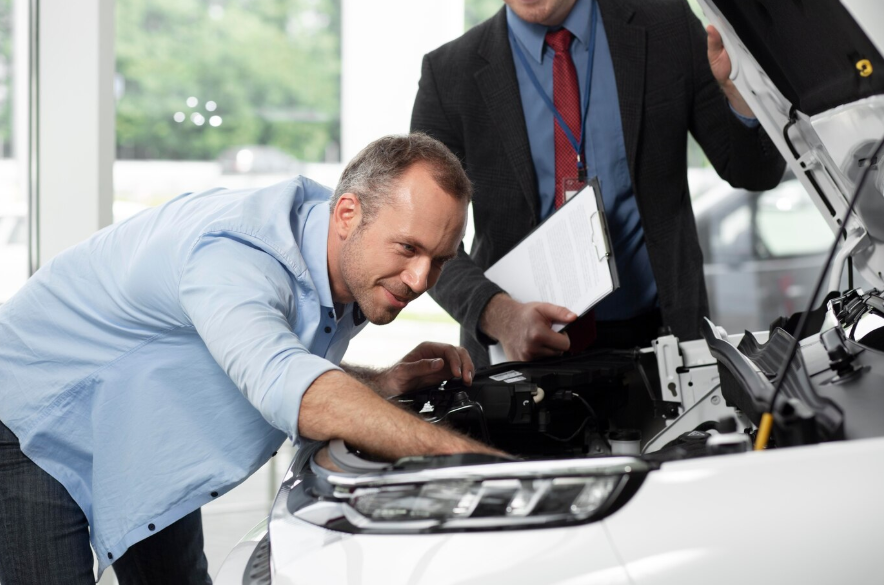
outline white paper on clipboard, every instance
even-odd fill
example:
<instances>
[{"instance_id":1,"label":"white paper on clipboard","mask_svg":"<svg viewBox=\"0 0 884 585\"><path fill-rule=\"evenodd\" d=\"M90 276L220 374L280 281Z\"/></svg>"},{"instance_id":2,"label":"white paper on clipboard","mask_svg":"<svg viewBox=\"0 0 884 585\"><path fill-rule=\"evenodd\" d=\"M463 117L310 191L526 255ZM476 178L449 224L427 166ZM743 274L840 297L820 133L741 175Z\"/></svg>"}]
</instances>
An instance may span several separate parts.
<instances>
[{"instance_id":1,"label":"white paper on clipboard","mask_svg":"<svg viewBox=\"0 0 884 585\"><path fill-rule=\"evenodd\" d=\"M618 276L608 233L598 181L594 177L587 186L536 228L513 249L485 272L486 277L500 286L514 299L521 302L546 302L566 307L581 316L619 287ZM498 346L492 346L492 363L499 363L504 352ZM555 331L563 330L564 325L555 325Z\"/></svg>"}]
</instances>

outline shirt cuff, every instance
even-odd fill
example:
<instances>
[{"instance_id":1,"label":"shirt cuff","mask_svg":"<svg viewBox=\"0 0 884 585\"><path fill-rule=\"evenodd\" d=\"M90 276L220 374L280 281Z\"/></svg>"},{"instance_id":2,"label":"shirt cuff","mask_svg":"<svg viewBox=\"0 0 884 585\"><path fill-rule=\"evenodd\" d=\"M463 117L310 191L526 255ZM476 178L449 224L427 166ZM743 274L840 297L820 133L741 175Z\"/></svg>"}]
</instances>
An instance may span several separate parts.
<instances>
[{"instance_id":1,"label":"shirt cuff","mask_svg":"<svg viewBox=\"0 0 884 585\"><path fill-rule=\"evenodd\" d=\"M268 423L286 433L292 441L299 439L298 424L302 398L317 378L330 371L343 371L340 367L319 356L307 353L301 353L290 357L285 372L265 395L258 408Z\"/></svg>"},{"instance_id":2,"label":"shirt cuff","mask_svg":"<svg viewBox=\"0 0 884 585\"><path fill-rule=\"evenodd\" d=\"M728 101L728 104L731 111L737 118L742 124L749 128L754 128L759 127L760 123L757 118L753 117L748 117L738 113Z\"/></svg>"}]
</instances>

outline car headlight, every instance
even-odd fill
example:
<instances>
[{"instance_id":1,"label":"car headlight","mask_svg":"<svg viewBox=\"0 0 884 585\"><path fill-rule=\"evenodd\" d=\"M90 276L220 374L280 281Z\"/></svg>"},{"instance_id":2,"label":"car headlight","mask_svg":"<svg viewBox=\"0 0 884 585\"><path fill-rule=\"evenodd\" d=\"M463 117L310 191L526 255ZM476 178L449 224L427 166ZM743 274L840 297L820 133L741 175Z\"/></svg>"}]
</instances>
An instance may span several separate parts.
<instances>
[{"instance_id":1,"label":"car headlight","mask_svg":"<svg viewBox=\"0 0 884 585\"><path fill-rule=\"evenodd\" d=\"M524 480L512 479L477 481L437 481L419 485L356 489L349 503L360 515L375 521L433 520L484 519L490 518L529 521L572 516L577 519L589 516L604 504L622 478L617 477L563 478Z\"/></svg>"},{"instance_id":2,"label":"car headlight","mask_svg":"<svg viewBox=\"0 0 884 585\"><path fill-rule=\"evenodd\" d=\"M624 457L574 460L513 462L431 469L414 472L389 472L368 476L328 476L329 490L313 490L313 493L326 492L314 499L315 505L310 505L303 496L297 498L304 506L294 512L296 517L328 528L350 532L389 533L432 532L559 526L594 521L616 510L634 493L647 471L647 465L638 459ZM316 486L312 480L303 485Z\"/></svg>"}]
</instances>

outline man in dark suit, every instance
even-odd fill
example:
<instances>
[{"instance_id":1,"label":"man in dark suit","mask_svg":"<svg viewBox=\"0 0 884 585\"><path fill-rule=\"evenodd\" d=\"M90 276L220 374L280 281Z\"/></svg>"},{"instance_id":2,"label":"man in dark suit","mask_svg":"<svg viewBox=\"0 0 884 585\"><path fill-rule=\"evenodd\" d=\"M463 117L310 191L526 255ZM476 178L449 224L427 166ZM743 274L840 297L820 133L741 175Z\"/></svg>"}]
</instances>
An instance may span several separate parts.
<instances>
[{"instance_id":1,"label":"man in dark suit","mask_svg":"<svg viewBox=\"0 0 884 585\"><path fill-rule=\"evenodd\" d=\"M488 363L487 346L498 340L509 359L529 360L575 349L568 334L553 332L552 323L569 323L577 317L565 308L543 303L518 303L485 277L483 273L562 203L561 156L569 146L554 112L562 95L558 59L566 56L576 77L570 91L588 100L571 129L577 140L585 134L580 158L588 176L599 178L622 287L595 308L596 347L646 345L664 323L681 339L698 338L700 318L708 313L700 250L687 184L687 132L692 133L719 174L733 185L759 191L777 185L785 164L729 78L731 64L717 32L710 27L709 37L683 0L505 0L507 7L455 40L425 55L411 126L440 140L460 157L475 188L473 206L476 234L469 256L463 248L444 270L432 296L462 325L461 340L479 367ZM582 318L572 330L590 332L594 323ZM571 138L571 158L581 149ZM553 37L567 35L564 45Z\"/></svg>"}]
</instances>

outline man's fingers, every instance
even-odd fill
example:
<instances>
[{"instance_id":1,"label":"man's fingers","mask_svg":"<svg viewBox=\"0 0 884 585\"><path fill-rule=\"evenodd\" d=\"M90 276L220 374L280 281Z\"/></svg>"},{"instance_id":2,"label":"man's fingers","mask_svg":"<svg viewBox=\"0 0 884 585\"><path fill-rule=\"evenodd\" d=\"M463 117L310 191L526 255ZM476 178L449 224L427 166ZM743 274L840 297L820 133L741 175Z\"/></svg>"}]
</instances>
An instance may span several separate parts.
<instances>
[{"instance_id":1,"label":"man's fingers","mask_svg":"<svg viewBox=\"0 0 884 585\"><path fill-rule=\"evenodd\" d=\"M577 316L575 313L564 307L548 303L538 303L534 308L551 323L569 323L575 320Z\"/></svg>"},{"instance_id":2,"label":"man's fingers","mask_svg":"<svg viewBox=\"0 0 884 585\"><path fill-rule=\"evenodd\" d=\"M720 34L713 25L708 25L706 29L707 33L707 42L708 52L710 53L710 57L718 55L724 48L722 39Z\"/></svg>"},{"instance_id":3,"label":"man's fingers","mask_svg":"<svg viewBox=\"0 0 884 585\"><path fill-rule=\"evenodd\" d=\"M467 385L471 385L475 370L473 363L468 353L464 348L448 344L432 342L424 342L407 354L395 367L395 377L407 385L412 387L414 383L423 384L428 384L454 377L458 377L464 380ZM428 380L418 380L427 376Z\"/></svg>"},{"instance_id":4,"label":"man's fingers","mask_svg":"<svg viewBox=\"0 0 884 585\"><path fill-rule=\"evenodd\" d=\"M540 359L548 357L561 356L565 350L560 350L554 349L547 347L542 348L534 352L532 359Z\"/></svg>"},{"instance_id":5,"label":"man's fingers","mask_svg":"<svg viewBox=\"0 0 884 585\"><path fill-rule=\"evenodd\" d=\"M550 335L545 336L544 343L545 347L559 353L566 351L570 348L570 339L566 332L555 332L550 330Z\"/></svg>"},{"instance_id":6,"label":"man's fingers","mask_svg":"<svg viewBox=\"0 0 884 585\"><path fill-rule=\"evenodd\" d=\"M466 349L462 347L450 345L446 347L445 355L445 359L448 364L453 376L463 379L468 385L471 384L474 368L472 361Z\"/></svg>"},{"instance_id":7,"label":"man's fingers","mask_svg":"<svg viewBox=\"0 0 884 585\"><path fill-rule=\"evenodd\" d=\"M524 350L523 354L527 356L525 359L535 359L541 357L547 357L551 355L560 354L570 348L570 340L566 333L554 331L546 325L541 325L536 327L526 336Z\"/></svg>"},{"instance_id":8,"label":"man's fingers","mask_svg":"<svg viewBox=\"0 0 884 585\"><path fill-rule=\"evenodd\" d=\"M570 348L570 341L567 334L555 332L550 326L555 323L567 324L573 321L578 317L575 313L564 307L548 303L533 303L526 307L527 310L521 313L522 317L519 325L514 331L514 337L510 340L507 354L510 358L520 361L526 361L560 354Z\"/></svg>"},{"instance_id":9,"label":"man's fingers","mask_svg":"<svg viewBox=\"0 0 884 585\"><path fill-rule=\"evenodd\" d=\"M416 362L417 367L424 368L428 371L433 372L438 371L442 369L445 363L443 359L439 358L435 358L431 359L426 359Z\"/></svg>"},{"instance_id":10,"label":"man's fingers","mask_svg":"<svg viewBox=\"0 0 884 585\"><path fill-rule=\"evenodd\" d=\"M462 377L462 368L463 370L462 358L456 347L451 345L446 345L444 348L444 358L449 367L451 372L454 377Z\"/></svg>"},{"instance_id":11,"label":"man's fingers","mask_svg":"<svg viewBox=\"0 0 884 585\"><path fill-rule=\"evenodd\" d=\"M405 362L413 362L422 359L429 359L443 355L443 350L444 344L433 342L422 342L403 357L400 361Z\"/></svg>"},{"instance_id":12,"label":"man's fingers","mask_svg":"<svg viewBox=\"0 0 884 585\"><path fill-rule=\"evenodd\" d=\"M456 347L457 352L460 357L461 367L461 377L467 385L471 385L473 379L475 367L470 356L466 349L460 346Z\"/></svg>"},{"instance_id":13,"label":"man's fingers","mask_svg":"<svg viewBox=\"0 0 884 585\"><path fill-rule=\"evenodd\" d=\"M560 355L570 347L570 342L566 333L556 333L551 331L551 337L537 338L532 342L521 348L516 349L512 352L507 351L507 356L514 361L527 361Z\"/></svg>"}]
</instances>

